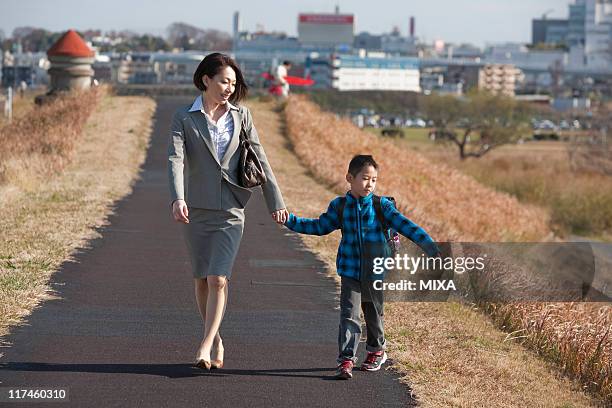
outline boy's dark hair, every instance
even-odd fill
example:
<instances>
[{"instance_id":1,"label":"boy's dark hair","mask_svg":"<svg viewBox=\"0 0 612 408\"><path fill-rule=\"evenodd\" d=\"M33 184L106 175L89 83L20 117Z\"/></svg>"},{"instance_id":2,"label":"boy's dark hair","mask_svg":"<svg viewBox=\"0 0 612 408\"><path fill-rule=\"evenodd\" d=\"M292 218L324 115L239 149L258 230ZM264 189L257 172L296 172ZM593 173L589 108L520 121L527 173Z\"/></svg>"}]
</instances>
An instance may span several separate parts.
<instances>
[{"instance_id":1,"label":"boy's dark hair","mask_svg":"<svg viewBox=\"0 0 612 408\"><path fill-rule=\"evenodd\" d=\"M193 81L195 86L201 91L206 91L206 87L203 82L202 78L205 74L210 78L214 77L223 67L228 66L234 70L236 77L236 85L234 93L229 98L230 103L238 103L247 96L248 87L244 79L242 72L234 59L227 55L219 53L211 53L202 60L194 73Z\"/></svg>"},{"instance_id":2,"label":"boy's dark hair","mask_svg":"<svg viewBox=\"0 0 612 408\"><path fill-rule=\"evenodd\" d=\"M349 164L348 172L354 177L361 171L364 167L369 165L374 167L378 171L378 165L374 159L371 155L357 155L352 158Z\"/></svg>"}]
</instances>

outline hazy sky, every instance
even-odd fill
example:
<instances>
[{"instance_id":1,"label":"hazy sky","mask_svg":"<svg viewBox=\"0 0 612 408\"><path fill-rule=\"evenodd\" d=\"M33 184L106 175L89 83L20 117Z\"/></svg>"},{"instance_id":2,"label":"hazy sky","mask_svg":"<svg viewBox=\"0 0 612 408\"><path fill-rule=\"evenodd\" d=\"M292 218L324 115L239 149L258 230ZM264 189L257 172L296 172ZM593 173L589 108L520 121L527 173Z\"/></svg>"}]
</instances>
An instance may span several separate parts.
<instances>
[{"instance_id":1,"label":"hazy sky","mask_svg":"<svg viewBox=\"0 0 612 408\"><path fill-rule=\"evenodd\" d=\"M340 12L353 13L355 17L355 32L367 31L378 34L390 31L393 26L398 26L403 35L407 34L410 16L416 17L416 35L428 41L439 39L454 42L469 42L480 45L490 42L510 41L515 42L529 42L531 38L531 20L551 9L555 10L547 16L567 18L569 0L415 0L411 1L391 0L313 0L277 1L263 0L201 1L183 0L177 1L137 0L0 0L0 27L8 37L17 26L33 26L55 31L65 30L69 28L112 30L129 29L142 33L147 32L163 36L166 26L173 22L185 22L203 28L215 28L231 33L233 12L237 10L241 13L242 28L251 31L260 23L267 31L283 31L290 35L297 35L297 15L301 12L333 12L335 4L340 6Z\"/></svg>"}]
</instances>

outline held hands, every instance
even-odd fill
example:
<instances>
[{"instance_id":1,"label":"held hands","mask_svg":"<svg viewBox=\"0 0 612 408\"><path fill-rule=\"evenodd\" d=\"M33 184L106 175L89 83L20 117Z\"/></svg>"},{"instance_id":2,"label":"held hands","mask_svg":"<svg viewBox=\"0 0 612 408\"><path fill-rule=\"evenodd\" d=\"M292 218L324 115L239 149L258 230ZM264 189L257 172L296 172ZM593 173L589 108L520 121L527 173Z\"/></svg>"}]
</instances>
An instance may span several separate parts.
<instances>
[{"instance_id":1,"label":"held hands","mask_svg":"<svg viewBox=\"0 0 612 408\"><path fill-rule=\"evenodd\" d=\"M172 208L172 214L175 221L180 222L187 224L189 223L188 214L188 208L185 201L181 199L173 201Z\"/></svg>"},{"instance_id":2,"label":"held hands","mask_svg":"<svg viewBox=\"0 0 612 408\"><path fill-rule=\"evenodd\" d=\"M287 221L289 216L289 212L285 209L281 209L276 211L275 210L272 214L271 213L273 220L279 224L283 224Z\"/></svg>"}]
</instances>

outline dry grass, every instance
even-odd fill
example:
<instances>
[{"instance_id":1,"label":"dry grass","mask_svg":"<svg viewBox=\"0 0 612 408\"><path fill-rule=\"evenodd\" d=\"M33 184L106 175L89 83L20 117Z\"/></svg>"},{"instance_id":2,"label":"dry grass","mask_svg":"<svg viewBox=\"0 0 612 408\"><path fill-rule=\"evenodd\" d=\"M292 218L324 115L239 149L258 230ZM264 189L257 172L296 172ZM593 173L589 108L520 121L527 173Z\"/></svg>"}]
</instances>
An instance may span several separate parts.
<instances>
[{"instance_id":1,"label":"dry grass","mask_svg":"<svg viewBox=\"0 0 612 408\"><path fill-rule=\"evenodd\" d=\"M150 98L101 95L98 103L91 106L92 113L79 134L70 133L66 136L76 139L70 145L72 152L63 151L72 161L63 163L61 171L49 173L28 172L16 179L10 178L0 188L2 216L0 220L2 235L0 242L0 335L6 335L10 325L18 324L40 301L54 296L47 285L50 275L79 248L84 247L88 240L98 237L95 227L105 224L106 217L112 212L113 203L128 194L140 166L144 161L155 104ZM23 156L23 162L32 168L44 170L50 168L46 163L37 163L41 160L56 160L59 154L48 155L40 154ZM32 138L41 140L43 135L33 133ZM50 116L42 122L56 122ZM59 112L50 108L45 114ZM54 125L49 125L55 131L61 131ZM19 152L15 146L12 151Z\"/></svg>"},{"instance_id":2,"label":"dry grass","mask_svg":"<svg viewBox=\"0 0 612 408\"><path fill-rule=\"evenodd\" d=\"M35 107L31 99L24 98L12 122L0 126L0 150L2 154L0 161L0 188L3 192L0 204L10 198L15 189L33 189L44 180L60 173L71 160L76 146L79 142L84 125L104 94L108 92L106 86L85 91L68 93L41 107Z\"/></svg>"},{"instance_id":3,"label":"dry grass","mask_svg":"<svg viewBox=\"0 0 612 408\"><path fill-rule=\"evenodd\" d=\"M500 331L476 309L457 303L415 303L387 303L385 310L387 335L391 343L391 351L399 369L416 392L424 406L483 407L576 407L597 406L597 402L584 395L577 384L559 375L556 368L537 358L517 343L515 339Z\"/></svg>"},{"instance_id":4,"label":"dry grass","mask_svg":"<svg viewBox=\"0 0 612 408\"><path fill-rule=\"evenodd\" d=\"M580 380L588 390L603 397L608 403L612 403L612 306L608 303L569 303L545 303L489 304L485 307L497 324L514 333L527 346L535 350L541 355L558 364L567 374Z\"/></svg>"},{"instance_id":5,"label":"dry grass","mask_svg":"<svg viewBox=\"0 0 612 408\"><path fill-rule=\"evenodd\" d=\"M379 180L381 185L380 194L392 195L397 199L399 208L418 224L425 228L436 241L506 241L541 240L550 235L546 212L537 207L520 204L516 198L484 187L473 179L442 163L432 163L420 155L400 148L390 141L382 140L371 134L358 129L348 120L323 112L303 96L292 96L286 108L288 134L298 156L318 178L336 190L345 185L344 176L351 157L356 154L372 154L380 164Z\"/></svg>"},{"instance_id":6,"label":"dry grass","mask_svg":"<svg viewBox=\"0 0 612 408\"><path fill-rule=\"evenodd\" d=\"M558 370L539 359L495 327L491 321L471 307L456 303L388 303L385 308L386 329L390 346L390 353L403 377L402 381L409 385L422 406L433 407L451 406L458 407L581 407L596 406L596 402L585 394L572 382L558 374ZM348 186L338 183L334 191L317 181L309 169L297 158L284 134L284 125L279 114L274 112L274 105L268 103L250 102L257 127L290 210L302 216L313 217L324 211L330 201ZM305 245L327 263L330 273L335 276L335 255L339 239L338 231L323 237L299 235ZM381 178L381 184L388 181Z\"/></svg>"},{"instance_id":7,"label":"dry grass","mask_svg":"<svg viewBox=\"0 0 612 408\"><path fill-rule=\"evenodd\" d=\"M561 142L532 142L521 145L511 145L502 147L477 160L459 160L456 149L442 145L404 139L393 141L398 147L416 149L431 161L438 163L443 162L464 173L471 176L484 185L515 196L520 202L537 205L547 210L550 214L550 228L557 234L563 236L570 234L607 239L612 231L612 177L606 174L610 167L610 150L602 147L590 148L584 145L577 147Z\"/></svg>"},{"instance_id":8,"label":"dry grass","mask_svg":"<svg viewBox=\"0 0 612 408\"><path fill-rule=\"evenodd\" d=\"M14 94L13 105L13 112L12 114L13 120L20 118L30 113L35 108L34 99L38 94L42 94L46 92L46 88L38 88L36 89L27 89L23 96L18 93ZM2 98L0 98L0 127L8 123L8 119L4 115L4 105L6 102L6 92L2 90Z\"/></svg>"}]
</instances>

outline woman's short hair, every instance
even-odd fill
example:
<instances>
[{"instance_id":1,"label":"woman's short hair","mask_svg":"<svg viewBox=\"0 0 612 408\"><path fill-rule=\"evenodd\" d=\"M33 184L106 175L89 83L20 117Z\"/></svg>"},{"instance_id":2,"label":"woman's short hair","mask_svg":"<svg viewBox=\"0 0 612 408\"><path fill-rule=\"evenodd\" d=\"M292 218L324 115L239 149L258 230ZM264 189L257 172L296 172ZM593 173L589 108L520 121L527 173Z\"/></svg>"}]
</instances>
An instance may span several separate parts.
<instances>
[{"instance_id":1,"label":"woman's short hair","mask_svg":"<svg viewBox=\"0 0 612 408\"><path fill-rule=\"evenodd\" d=\"M236 76L236 84L234 93L229 98L230 103L238 103L247 96L248 88L241 71L236 62L230 56L220 53L211 53L202 60L194 73L193 81L195 86L201 91L206 91L206 87L203 81L203 76L206 75L210 78L213 78L223 68L227 66L231 67L234 71Z\"/></svg>"}]
</instances>

